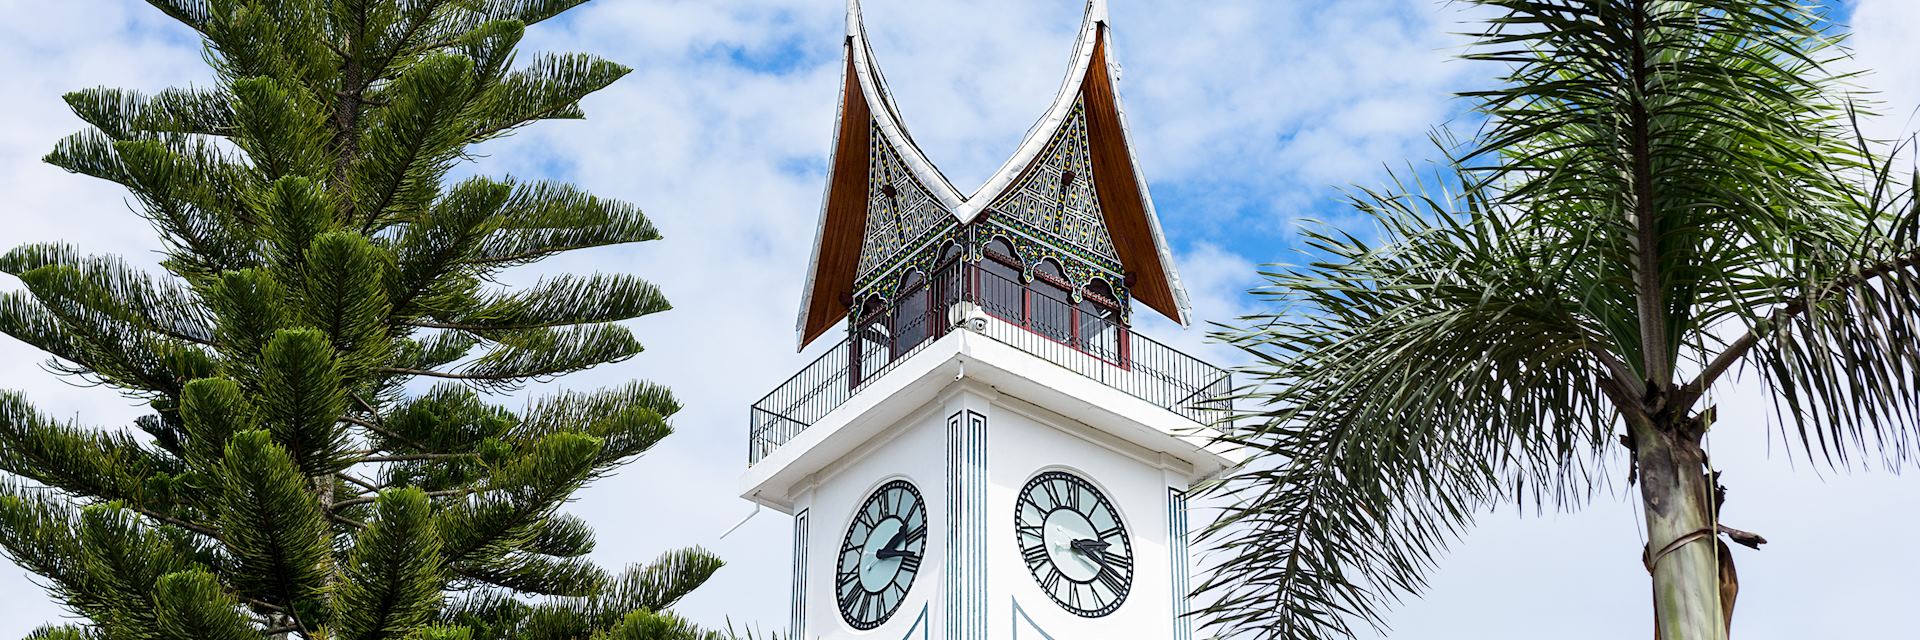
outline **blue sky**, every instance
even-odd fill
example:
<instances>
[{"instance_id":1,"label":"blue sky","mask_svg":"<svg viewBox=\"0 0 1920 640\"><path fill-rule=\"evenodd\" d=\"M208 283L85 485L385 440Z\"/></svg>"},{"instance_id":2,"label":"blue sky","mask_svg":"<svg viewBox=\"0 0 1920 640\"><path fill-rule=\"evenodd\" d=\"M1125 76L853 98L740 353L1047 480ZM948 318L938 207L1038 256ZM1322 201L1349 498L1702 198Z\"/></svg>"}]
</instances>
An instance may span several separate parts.
<instances>
[{"instance_id":1,"label":"blue sky","mask_svg":"<svg viewBox=\"0 0 1920 640\"><path fill-rule=\"evenodd\" d=\"M635 248L589 252L550 262L553 270L637 272L661 284L677 310L635 322L650 351L629 362L570 377L559 386L588 389L640 377L669 384L686 404L675 436L570 507L600 528L599 559L611 565L648 560L673 546L708 545L732 563L683 609L698 620L779 624L785 617L787 519L764 511L723 541L718 536L754 511L735 494L745 455L746 406L817 354L793 351L792 326L818 208L840 71L841 0L600 0L528 33L527 50L589 51L635 67L634 74L586 102L587 121L545 123L477 150L484 156L461 171L566 180L646 207L668 239ZM1381 182L1387 168L1434 157L1425 135L1436 125L1472 123L1453 92L1491 82L1494 71L1451 59L1472 16L1441 0L1111 0L1116 56L1125 69L1120 85L1148 180L1200 320L1223 322L1253 309L1244 294L1259 262L1294 261L1293 229L1303 217L1343 221L1340 187ZM1745 584L1737 626L1743 638L1907 637L1920 552L1887 536L1920 525L1912 476L1811 473L1774 438L1750 388L1724 390L1723 424L1745 426L1715 450L1735 490L1728 523L1768 535L1776 544L1740 559ZM10 196L0 247L54 239L152 264L155 242L112 186L38 163L55 141L82 126L57 99L63 91L99 84L153 90L207 79L194 39L141 2L118 0L64 3L0 0L0 67L11 97L0 103L0 184ZM866 0L868 25L880 63L917 141L963 192L972 190L1012 151L1059 85L1080 13L1079 0ZM1428 593L1391 616L1401 638L1558 638L1645 637L1647 601L1634 508L1615 494L1576 514L1491 514L1439 565ZM1920 104L1919 1L1857 0L1840 13L1860 17L1859 64L1881 70L1862 82L1894 105L1875 131L1888 135L1913 129L1904 117ZM48 413L106 427L129 425L141 409L106 390L74 388L34 366L42 356L0 337L0 388L25 389ZM16 636L61 614L16 569L0 567L0 637ZM1154 337L1227 361L1199 331L1157 323ZM552 390L541 387L510 395L511 402Z\"/></svg>"}]
</instances>

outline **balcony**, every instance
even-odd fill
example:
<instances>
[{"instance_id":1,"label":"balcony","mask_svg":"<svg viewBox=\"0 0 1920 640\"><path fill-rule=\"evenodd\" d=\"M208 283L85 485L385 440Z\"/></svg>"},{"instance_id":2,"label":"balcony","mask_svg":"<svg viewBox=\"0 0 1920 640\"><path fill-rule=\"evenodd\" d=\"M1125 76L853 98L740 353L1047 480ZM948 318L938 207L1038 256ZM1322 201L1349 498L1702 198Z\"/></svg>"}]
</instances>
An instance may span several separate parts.
<instances>
[{"instance_id":1,"label":"balcony","mask_svg":"<svg viewBox=\"0 0 1920 640\"><path fill-rule=\"evenodd\" d=\"M864 314L845 338L751 407L748 460L750 467L817 422L895 368L952 331L968 331L997 341L1170 411L1205 427L1225 419L1231 407L1225 398L1232 388L1230 372L1134 332L1118 320L1112 304L1091 296L1078 303L1068 300L1060 286L1050 286L1044 277L1029 285L989 260L984 264L953 260L927 279L909 284L895 307Z\"/></svg>"}]
</instances>

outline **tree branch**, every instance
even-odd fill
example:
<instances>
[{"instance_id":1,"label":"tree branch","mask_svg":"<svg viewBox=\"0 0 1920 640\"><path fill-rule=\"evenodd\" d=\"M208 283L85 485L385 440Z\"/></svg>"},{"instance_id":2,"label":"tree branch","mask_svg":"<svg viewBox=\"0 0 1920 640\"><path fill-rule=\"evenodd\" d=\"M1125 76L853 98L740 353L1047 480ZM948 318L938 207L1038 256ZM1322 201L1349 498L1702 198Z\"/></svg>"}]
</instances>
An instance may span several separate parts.
<instances>
[{"instance_id":1,"label":"tree branch","mask_svg":"<svg viewBox=\"0 0 1920 640\"><path fill-rule=\"evenodd\" d=\"M340 478L370 491L378 491L380 488L368 481L359 478L345 472L341 472L337 474Z\"/></svg>"},{"instance_id":2,"label":"tree branch","mask_svg":"<svg viewBox=\"0 0 1920 640\"><path fill-rule=\"evenodd\" d=\"M456 380L495 381L507 380L524 376L491 376L464 374L440 371L405 368L394 368L385 367L373 369L375 373L386 375L400 375L438 378Z\"/></svg>"},{"instance_id":3,"label":"tree branch","mask_svg":"<svg viewBox=\"0 0 1920 640\"><path fill-rule=\"evenodd\" d=\"M337 509L364 504L368 504L377 500L378 496L363 496L331 504L330 509ZM459 489L455 490L448 490L424 492L424 495L430 498L439 497L448 497L472 494L478 491L467 489Z\"/></svg>"},{"instance_id":4,"label":"tree branch","mask_svg":"<svg viewBox=\"0 0 1920 640\"><path fill-rule=\"evenodd\" d=\"M422 451L428 451L432 449L398 433L388 429L378 422L379 412L375 407L356 392L351 395L352 399L373 419L365 420L343 415L339 420L363 427L387 437L397 440Z\"/></svg>"},{"instance_id":5,"label":"tree branch","mask_svg":"<svg viewBox=\"0 0 1920 640\"><path fill-rule=\"evenodd\" d=\"M128 504L129 508L151 519L170 525L179 527L208 537L218 541L226 542L219 531L208 527L163 514L143 506Z\"/></svg>"},{"instance_id":6,"label":"tree branch","mask_svg":"<svg viewBox=\"0 0 1920 640\"><path fill-rule=\"evenodd\" d=\"M1877 264L1867 269L1838 277L1817 289L1809 295L1784 304L1765 319L1751 326L1742 336L1731 343L1692 381L1685 385L1675 397L1675 408L1684 410L1696 402L1720 377L1781 325L1804 313L1812 306L1860 285L1868 284L1879 278L1908 269L1920 269L1920 249L1903 256Z\"/></svg>"},{"instance_id":7,"label":"tree branch","mask_svg":"<svg viewBox=\"0 0 1920 640\"><path fill-rule=\"evenodd\" d=\"M478 457L476 453L421 453L417 454L406 454L363 457L359 462L405 462Z\"/></svg>"},{"instance_id":8,"label":"tree branch","mask_svg":"<svg viewBox=\"0 0 1920 640\"><path fill-rule=\"evenodd\" d=\"M1611 375L1611 379L1602 381L1603 387L1611 386L1623 391L1641 383L1628 364L1617 355L1604 349L1592 342L1584 342L1581 348L1597 360L1600 365ZM1620 404L1621 400L1616 398L1616 404ZM1628 407L1622 406L1623 411Z\"/></svg>"}]
</instances>

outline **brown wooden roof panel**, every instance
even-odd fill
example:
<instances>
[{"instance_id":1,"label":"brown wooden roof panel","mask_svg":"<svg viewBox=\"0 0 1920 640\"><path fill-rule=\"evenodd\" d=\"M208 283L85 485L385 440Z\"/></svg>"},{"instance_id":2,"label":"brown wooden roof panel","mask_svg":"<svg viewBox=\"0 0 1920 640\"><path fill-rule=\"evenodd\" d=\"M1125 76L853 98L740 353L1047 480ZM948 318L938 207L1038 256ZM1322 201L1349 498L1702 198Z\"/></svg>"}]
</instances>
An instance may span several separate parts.
<instances>
[{"instance_id":1,"label":"brown wooden roof panel","mask_svg":"<svg viewBox=\"0 0 1920 640\"><path fill-rule=\"evenodd\" d=\"M1142 190L1121 120L1118 101L1107 62L1105 37L1103 31L1096 36L1093 58L1082 86L1088 125L1088 140L1095 184L1104 218L1124 268L1133 281L1131 288L1134 299L1178 322L1185 322L1169 268L1163 263L1149 211L1146 193Z\"/></svg>"},{"instance_id":2,"label":"brown wooden roof panel","mask_svg":"<svg viewBox=\"0 0 1920 640\"><path fill-rule=\"evenodd\" d=\"M847 301L851 296L866 224L868 205L870 142L873 126L871 110L860 86L850 49L845 74L838 130L830 168L829 180L816 259L802 318L800 347L804 346L834 327L849 312Z\"/></svg>"}]
</instances>

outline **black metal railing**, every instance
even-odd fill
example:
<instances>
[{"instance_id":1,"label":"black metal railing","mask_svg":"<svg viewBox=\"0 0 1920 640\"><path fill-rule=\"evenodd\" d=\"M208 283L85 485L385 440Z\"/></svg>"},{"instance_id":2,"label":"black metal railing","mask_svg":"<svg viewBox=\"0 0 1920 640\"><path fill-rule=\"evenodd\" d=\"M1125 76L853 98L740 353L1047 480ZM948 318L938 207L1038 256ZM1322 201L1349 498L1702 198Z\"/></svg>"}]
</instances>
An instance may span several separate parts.
<instances>
[{"instance_id":1,"label":"black metal railing","mask_svg":"<svg viewBox=\"0 0 1920 640\"><path fill-rule=\"evenodd\" d=\"M891 309L870 313L855 322L851 334L752 406L749 439L749 465L758 462L892 369L952 330L961 318L953 310L960 301L976 303L990 318L967 323L964 327L1210 427L1228 416L1232 377L1225 370L1132 331L1101 305L1069 301L1060 288L1027 283L971 263L957 261L916 285L910 285Z\"/></svg>"}]
</instances>

